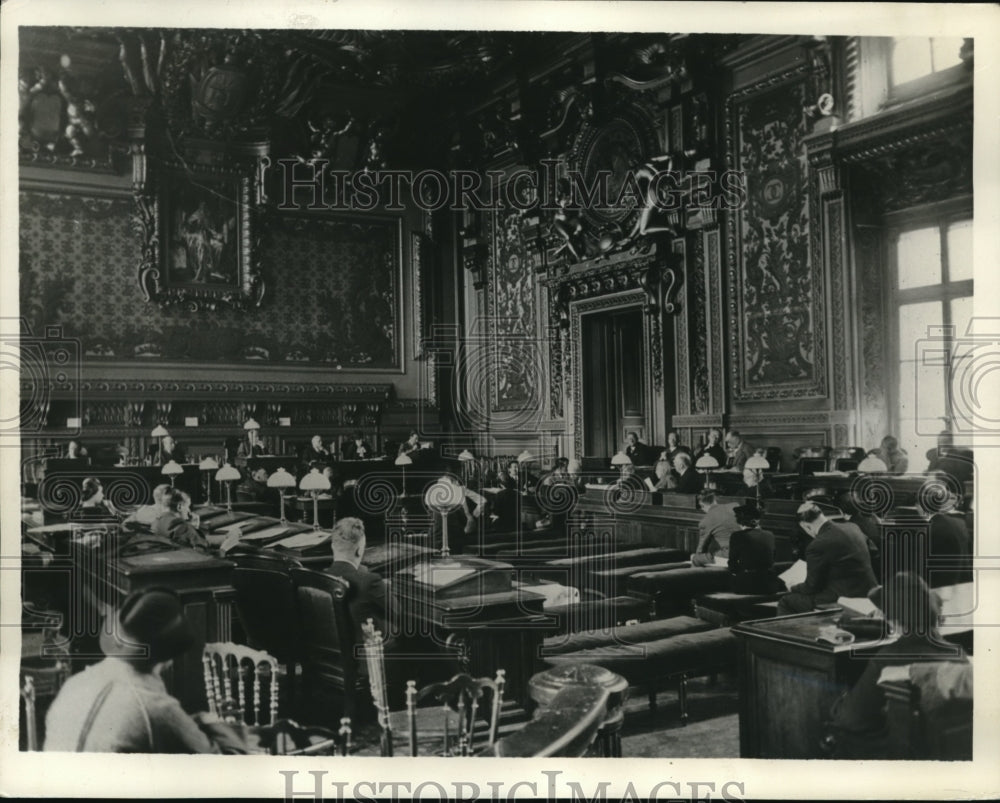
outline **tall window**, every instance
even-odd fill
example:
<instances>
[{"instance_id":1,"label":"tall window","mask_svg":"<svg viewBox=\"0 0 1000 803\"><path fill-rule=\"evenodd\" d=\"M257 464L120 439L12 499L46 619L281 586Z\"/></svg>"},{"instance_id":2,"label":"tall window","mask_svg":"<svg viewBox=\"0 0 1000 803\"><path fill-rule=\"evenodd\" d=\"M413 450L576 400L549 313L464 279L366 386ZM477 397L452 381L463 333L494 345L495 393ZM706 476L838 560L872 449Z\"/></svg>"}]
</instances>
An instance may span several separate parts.
<instances>
[{"instance_id":1,"label":"tall window","mask_svg":"<svg viewBox=\"0 0 1000 803\"><path fill-rule=\"evenodd\" d=\"M972 219L951 217L928 224L901 226L893 231L892 259L895 267L892 298L899 371L896 398L896 422L900 444L909 454L910 471L925 468L925 452L936 445L936 434L954 419L956 398L951 369L955 346L965 336L972 317L973 290Z\"/></svg>"},{"instance_id":2,"label":"tall window","mask_svg":"<svg viewBox=\"0 0 1000 803\"><path fill-rule=\"evenodd\" d=\"M891 44L890 81L892 86L897 87L927 75L944 71L961 63L960 53L964 39L959 37L894 37Z\"/></svg>"}]
</instances>

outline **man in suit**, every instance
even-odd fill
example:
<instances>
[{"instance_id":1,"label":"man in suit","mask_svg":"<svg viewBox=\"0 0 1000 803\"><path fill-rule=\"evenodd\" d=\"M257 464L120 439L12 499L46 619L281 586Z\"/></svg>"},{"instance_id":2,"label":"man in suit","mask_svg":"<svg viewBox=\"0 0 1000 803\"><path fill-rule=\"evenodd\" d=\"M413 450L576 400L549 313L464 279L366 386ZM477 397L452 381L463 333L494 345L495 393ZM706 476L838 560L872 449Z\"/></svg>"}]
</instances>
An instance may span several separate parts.
<instances>
[{"instance_id":1,"label":"man in suit","mask_svg":"<svg viewBox=\"0 0 1000 803\"><path fill-rule=\"evenodd\" d=\"M343 456L345 460L351 460L366 459L372 457L372 448L364 438L362 432L355 430L352 435L352 439L344 444L342 448Z\"/></svg>"},{"instance_id":2,"label":"man in suit","mask_svg":"<svg viewBox=\"0 0 1000 803\"><path fill-rule=\"evenodd\" d=\"M850 523L830 521L813 501L807 501L798 508L797 515L800 526L811 539L805 550L807 573L805 581L794 586L780 599L777 615L805 612L836 603L838 597L864 597L878 584L872 569L867 538L857 526Z\"/></svg>"},{"instance_id":3,"label":"man in suit","mask_svg":"<svg viewBox=\"0 0 1000 803\"><path fill-rule=\"evenodd\" d=\"M177 443L173 437L169 435L165 435L162 439L162 450L158 444L150 444L147 451L148 454L162 466L172 460L179 464L183 464L186 459L186 454L183 446Z\"/></svg>"},{"instance_id":4,"label":"man in suit","mask_svg":"<svg viewBox=\"0 0 1000 803\"><path fill-rule=\"evenodd\" d=\"M735 430L731 430L726 436L725 440L727 456L724 470L735 472L742 472L748 459L753 455L754 451L750 445L743 440L741 433Z\"/></svg>"},{"instance_id":5,"label":"man in suit","mask_svg":"<svg viewBox=\"0 0 1000 803\"><path fill-rule=\"evenodd\" d=\"M380 575L370 571L362 563L366 547L366 535L363 521L354 517L339 518L333 528L331 542L333 554L333 562L325 571L329 574L343 579L349 583L348 604L358 640L362 641L361 626L370 618L374 620L375 628L388 638L386 627L386 613L388 597L388 587Z\"/></svg>"},{"instance_id":6,"label":"man in suit","mask_svg":"<svg viewBox=\"0 0 1000 803\"><path fill-rule=\"evenodd\" d=\"M719 504L714 491L703 491L699 497L699 506L705 514L699 523L699 539L695 553L691 555L692 566L702 566L715 565L716 557L728 560L730 535L740 529L734 514L735 504Z\"/></svg>"},{"instance_id":7,"label":"man in suit","mask_svg":"<svg viewBox=\"0 0 1000 803\"><path fill-rule=\"evenodd\" d=\"M301 462L304 468L308 470L313 467L321 467L329 462L331 456L329 451L324 447L321 435L316 434L312 436L310 444L303 449Z\"/></svg>"},{"instance_id":8,"label":"man in suit","mask_svg":"<svg viewBox=\"0 0 1000 803\"><path fill-rule=\"evenodd\" d=\"M701 492L705 479L693 468L691 455L685 452L678 452L673 459L673 471L666 474L654 488L659 489L666 489L679 493L696 494Z\"/></svg>"},{"instance_id":9,"label":"man in suit","mask_svg":"<svg viewBox=\"0 0 1000 803\"><path fill-rule=\"evenodd\" d=\"M636 432L629 432L627 435L627 442L625 452L634 465L645 465L649 462L648 449L647 445L641 442Z\"/></svg>"}]
</instances>

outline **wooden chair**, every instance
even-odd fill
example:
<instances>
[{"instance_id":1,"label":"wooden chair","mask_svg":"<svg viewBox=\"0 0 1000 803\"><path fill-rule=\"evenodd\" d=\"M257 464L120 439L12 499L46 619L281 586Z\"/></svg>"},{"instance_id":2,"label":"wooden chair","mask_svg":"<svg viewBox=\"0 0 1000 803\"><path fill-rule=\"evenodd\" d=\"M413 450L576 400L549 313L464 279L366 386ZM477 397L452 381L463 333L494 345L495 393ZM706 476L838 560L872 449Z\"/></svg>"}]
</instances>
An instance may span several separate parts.
<instances>
[{"instance_id":1,"label":"wooden chair","mask_svg":"<svg viewBox=\"0 0 1000 803\"><path fill-rule=\"evenodd\" d=\"M236 564L232 574L236 608L250 647L267 652L283 664L289 681L289 693L293 698L296 691L294 682L302 660L302 638L296 594L290 573L291 568L300 568L301 564L296 559L256 552L234 552L229 556Z\"/></svg>"},{"instance_id":2,"label":"wooden chair","mask_svg":"<svg viewBox=\"0 0 1000 803\"><path fill-rule=\"evenodd\" d=\"M70 675L70 663L69 644L61 633L63 615L56 611L40 609L26 602L22 604L20 683L20 701L23 726L20 741L20 749L34 751L39 750L44 740L43 722L45 710L57 694Z\"/></svg>"},{"instance_id":3,"label":"wooden chair","mask_svg":"<svg viewBox=\"0 0 1000 803\"><path fill-rule=\"evenodd\" d=\"M256 726L277 722L279 707L279 666L277 660L267 653L232 643L211 643L205 645L203 652L204 677L209 710L213 714L230 723ZM266 688L261 682L261 669L270 681ZM266 710L266 724L262 717ZM248 675L253 679L248 685Z\"/></svg>"},{"instance_id":4,"label":"wooden chair","mask_svg":"<svg viewBox=\"0 0 1000 803\"><path fill-rule=\"evenodd\" d=\"M800 475L809 475L818 472L825 472L829 466L830 447L825 446L798 447L793 453L796 463L796 472Z\"/></svg>"},{"instance_id":5,"label":"wooden chair","mask_svg":"<svg viewBox=\"0 0 1000 803\"><path fill-rule=\"evenodd\" d=\"M856 470L860 462L865 456L865 449L858 447L841 447L832 450L830 456L830 466L831 470L848 472Z\"/></svg>"},{"instance_id":6,"label":"wooden chair","mask_svg":"<svg viewBox=\"0 0 1000 803\"><path fill-rule=\"evenodd\" d=\"M367 683L360 673L355 631L348 605L350 586L346 580L324 573L302 568L293 568L290 573L295 588L300 621L303 669L303 683L305 699L310 699L318 692L324 689L331 690L343 698L343 714L356 722L358 709L357 702Z\"/></svg>"},{"instance_id":7,"label":"wooden chair","mask_svg":"<svg viewBox=\"0 0 1000 803\"><path fill-rule=\"evenodd\" d=\"M444 682L433 683L418 690L415 681L407 681L405 711L390 711L382 635L370 619L362 627L368 676L381 730L381 754L386 757L393 757L393 732L404 729L408 732L409 756L418 756L421 735L429 741L441 740L436 755L465 757L473 754L480 703L487 689L490 693L487 746L492 746L496 740L505 682L505 670L497 670L496 679L474 678L467 674L459 674ZM420 707L423 701L432 701L438 704L430 707Z\"/></svg>"}]
</instances>

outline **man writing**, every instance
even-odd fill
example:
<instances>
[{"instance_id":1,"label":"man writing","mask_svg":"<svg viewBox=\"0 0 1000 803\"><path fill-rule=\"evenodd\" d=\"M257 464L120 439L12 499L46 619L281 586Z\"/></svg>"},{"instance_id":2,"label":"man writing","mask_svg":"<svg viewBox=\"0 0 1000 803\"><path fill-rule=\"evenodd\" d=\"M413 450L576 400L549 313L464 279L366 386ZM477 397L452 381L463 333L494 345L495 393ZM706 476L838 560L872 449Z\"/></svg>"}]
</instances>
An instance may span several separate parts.
<instances>
[{"instance_id":1,"label":"man writing","mask_svg":"<svg viewBox=\"0 0 1000 803\"><path fill-rule=\"evenodd\" d=\"M878 584L872 569L867 537L852 523L831 521L813 501L803 503L798 509L797 515L800 526L811 539L805 550L807 573L805 581L794 586L779 600L778 615L805 612L833 604L841 597L864 597Z\"/></svg>"},{"instance_id":2,"label":"man writing","mask_svg":"<svg viewBox=\"0 0 1000 803\"><path fill-rule=\"evenodd\" d=\"M734 511L735 505L731 504L722 505L718 503L714 491L703 491L699 497L699 506L705 514L699 524L699 540L695 552L691 557L692 565L700 567L714 565L720 557L724 565L728 559L730 535L741 528L735 518Z\"/></svg>"},{"instance_id":3,"label":"man writing","mask_svg":"<svg viewBox=\"0 0 1000 803\"><path fill-rule=\"evenodd\" d=\"M376 629L386 634L386 608L388 588L381 575L370 571L362 563L366 547L366 535L363 522L354 516L338 519L332 530L331 542L333 554L333 563L325 569L326 573L341 578L349 583L348 606L357 631L356 636L360 642L362 638L360 626L371 617Z\"/></svg>"}]
</instances>

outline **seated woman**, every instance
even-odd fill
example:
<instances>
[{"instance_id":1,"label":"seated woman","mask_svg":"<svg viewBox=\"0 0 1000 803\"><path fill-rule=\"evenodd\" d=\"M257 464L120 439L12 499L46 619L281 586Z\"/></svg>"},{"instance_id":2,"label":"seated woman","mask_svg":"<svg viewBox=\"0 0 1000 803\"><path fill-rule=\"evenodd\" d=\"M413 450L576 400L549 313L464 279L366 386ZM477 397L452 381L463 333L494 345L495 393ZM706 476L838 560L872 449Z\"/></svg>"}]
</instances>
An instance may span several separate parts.
<instances>
[{"instance_id":1,"label":"seated woman","mask_svg":"<svg viewBox=\"0 0 1000 803\"><path fill-rule=\"evenodd\" d=\"M763 513L753 499L747 499L743 505L734 508L734 514L737 524L744 528L730 534L728 567L732 576L731 591L743 594L772 594L787 590L773 569L775 541L775 534L758 526Z\"/></svg>"},{"instance_id":2,"label":"seated woman","mask_svg":"<svg viewBox=\"0 0 1000 803\"><path fill-rule=\"evenodd\" d=\"M869 593L869 597L882 613L889 624L891 635L899 637L880 649L870 660L858 682L838 699L832 708L833 748L835 757L876 759L885 755L888 747L885 714L885 697L878 680L885 667L927 662L952 661L966 664L968 660L961 648L943 640L938 629L941 610L939 598L920 577L910 572L901 572L894 575L885 586L878 586Z\"/></svg>"},{"instance_id":3,"label":"seated woman","mask_svg":"<svg viewBox=\"0 0 1000 803\"><path fill-rule=\"evenodd\" d=\"M96 478L88 477L82 482L82 502L74 514L74 518L90 520L105 520L117 518L116 514L105 499L102 483Z\"/></svg>"},{"instance_id":4,"label":"seated woman","mask_svg":"<svg viewBox=\"0 0 1000 803\"><path fill-rule=\"evenodd\" d=\"M181 546L208 549L207 539L200 529L198 516L191 513L191 500L188 494L175 488L166 497L166 511L153 524L152 531L154 535L167 538Z\"/></svg>"}]
</instances>

